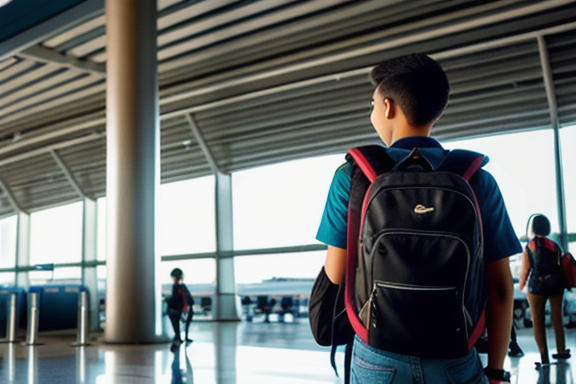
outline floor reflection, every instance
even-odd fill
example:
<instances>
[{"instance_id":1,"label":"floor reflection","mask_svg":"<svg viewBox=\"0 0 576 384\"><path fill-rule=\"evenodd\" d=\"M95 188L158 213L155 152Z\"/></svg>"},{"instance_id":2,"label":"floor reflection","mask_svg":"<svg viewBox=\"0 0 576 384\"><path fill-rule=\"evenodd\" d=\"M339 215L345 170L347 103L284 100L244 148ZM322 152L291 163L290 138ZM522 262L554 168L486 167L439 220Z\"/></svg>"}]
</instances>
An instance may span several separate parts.
<instances>
[{"instance_id":1,"label":"floor reflection","mask_svg":"<svg viewBox=\"0 0 576 384\"><path fill-rule=\"evenodd\" d=\"M566 361L561 361L554 363L548 367L541 368L539 372L537 384L574 384L574 378L572 369L571 364Z\"/></svg>"},{"instance_id":2,"label":"floor reflection","mask_svg":"<svg viewBox=\"0 0 576 384\"><path fill-rule=\"evenodd\" d=\"M172 373L172 377L171 384L191 384L194 382L192 368L192 364L191 364L188 356L187 349L184 347L176 350L171 367ZM184 356L184 367L182 367L181 355Z\"/></svg>"},{"instance_id":3,"label":"floor reflection","mask_svg":"<svg viewBox=\"0 0 576 384\"><path fill-rule=\"evenodd\" d=\"M341 383L342 379L335 376L329 362L329 349L318 347L313 340L307 323L266 324L262 323L198 322L192 325L191 334L195 341L187 345L182 345L173 354L169 349L169 343L159 344L124 345L104 344L92 335L91 346L71 347L76 332L62 333L39 333L40 345L25 345L20 342L0 344L0 384L92 384L141 384L156 383L188 384L192 383L213 384L320 384ZM518 340L526 355L521 358L507 358L504 367L512 372L512 382L525 384L574 384L575 369L569 360L540 371L535 370L534 363L539 357L531 329L521 329L518 333ZM576 350L576 329L570 329L566 331L567 347ZM343 355L340 351L337 355L338 370L342 373ZM552 335L549 344L552 350L555 342ZM487 355L480 355L485 364Z\"/></svg>"}]
</instances>

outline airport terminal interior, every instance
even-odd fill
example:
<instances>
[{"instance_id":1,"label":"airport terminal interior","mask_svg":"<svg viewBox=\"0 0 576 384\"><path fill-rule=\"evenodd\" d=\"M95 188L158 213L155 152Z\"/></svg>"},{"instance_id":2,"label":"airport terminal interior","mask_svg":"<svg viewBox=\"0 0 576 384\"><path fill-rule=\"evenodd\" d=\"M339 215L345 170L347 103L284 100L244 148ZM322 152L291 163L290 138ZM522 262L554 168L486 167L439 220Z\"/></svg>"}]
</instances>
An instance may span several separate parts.
<instances>
[{"instance_id":1,"label":"airport terminal interior","mask_svg":"<svg viewBox=\"0 0 576 384\"><path fill-rule=\"evenodd\" d=\"M576 1L567 0L0 0L0 384L179 383L216 384L343 383L344 350L340 346L336 354L337 376L330 364L330 349L316 345L308 321L308 301L313 283L325 260L327 247L315 239L334 171L344 162L347 149L381 142L369 121L373 88L368 75L372 67L385 59L416 52L426 53L444 67L451 86L449 105L431 133L446 149L464 148L486 154L491 161L484 167L498 182L517 238L526 246L528 217L537 212L551 219L551 239L574 254L576 247ZM576 358L556 361L545 369L534 369L539 359L526 292L519 289L522 254L509 257L514 284L514 322L523 357L506 356L505 369L511 372L512 384L576 384ZM171 350L172 328L166 314L173 268L180 268L196 303L188 341ZM576 355L576 288L565 292L562 314L567 347ZM548 346L552 355L556 345L548 308L546 314Z\"/></svg>"}]
</instances>

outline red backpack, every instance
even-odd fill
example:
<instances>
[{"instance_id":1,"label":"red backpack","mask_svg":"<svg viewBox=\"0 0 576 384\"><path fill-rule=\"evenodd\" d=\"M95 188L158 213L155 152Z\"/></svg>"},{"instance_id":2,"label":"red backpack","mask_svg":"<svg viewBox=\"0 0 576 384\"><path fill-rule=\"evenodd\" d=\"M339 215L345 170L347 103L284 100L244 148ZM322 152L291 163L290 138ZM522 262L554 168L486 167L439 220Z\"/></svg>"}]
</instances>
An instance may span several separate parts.
<instances>
[{"instance_id":1,"label":"red backpack","mask_svg":"<svg viewBox=\"0 0 576 384\"><path fill-rule=\"evenodd\" d=\"M576 261L573 256L570 252L567 252L562 255L561 259L561 263L563 268L566 282L566 287L569 289L576 287Z\"/></svg>"}]
</instances>

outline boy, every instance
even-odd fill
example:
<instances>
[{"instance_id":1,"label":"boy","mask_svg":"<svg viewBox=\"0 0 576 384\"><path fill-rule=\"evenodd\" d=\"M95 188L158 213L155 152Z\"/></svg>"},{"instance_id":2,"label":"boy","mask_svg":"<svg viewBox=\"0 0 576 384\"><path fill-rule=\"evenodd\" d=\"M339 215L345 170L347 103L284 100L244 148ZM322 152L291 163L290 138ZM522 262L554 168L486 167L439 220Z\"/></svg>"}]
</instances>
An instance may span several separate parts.
<instances>
[{"instance_id":1,"label":"boy","mask_svg":"<svg viewBox=\"0 0 576 384\"><path fill-rule=\"evenodd\" d=\"M188 338L189 327L193 316L193 307L194 301L187 287L183 282L183 273L180 268L176 268L171 271L171 276L173 279L172 296L167 300L168 310L167 312L172 324L175 334L173 343L171 349L176 349L182 342L180 335L180 330L179 323L183 313L187 311L185 326L185 342L192 342L192 339Z\"/></svg>"},{"instance_id":2,"label":"boy","mask_svg":"<svg viewBox=\"0 0 576 384\"><path fill-rule=\"evenodd\" d=\"M493 382L506 381L503 363L506 355L512 322L513 286L508 257L522 251L521 247L512 227L500 192L496 182L488 172L480 170L471 178L470 183L476 195L480 209L484 236L484 257L488 282L488 301L486 311L486 320L489 337L488 365L483 372L477 353L473 348L466 357L446 360L435 360L403 355L369 347L356 335L353 346L351 372L351 383L372 383L376 382L399 383L413 382L460 383L468 382L481 383ZM430 135L433 124L439 119L447 105L450 87L445 73L438 63L424 54L412 54L383 62L374 68L370 75L375 88L372 101L371 123L388 150L388 154L397 162L417 147L422 155L435 167L441 163L447 152ZM346 163L336 171L317 236L318 240L328 245L324 271L333 284L343 283L346 260L347 213L350 188L350 163Z\"/></svg>"}]
</instances>

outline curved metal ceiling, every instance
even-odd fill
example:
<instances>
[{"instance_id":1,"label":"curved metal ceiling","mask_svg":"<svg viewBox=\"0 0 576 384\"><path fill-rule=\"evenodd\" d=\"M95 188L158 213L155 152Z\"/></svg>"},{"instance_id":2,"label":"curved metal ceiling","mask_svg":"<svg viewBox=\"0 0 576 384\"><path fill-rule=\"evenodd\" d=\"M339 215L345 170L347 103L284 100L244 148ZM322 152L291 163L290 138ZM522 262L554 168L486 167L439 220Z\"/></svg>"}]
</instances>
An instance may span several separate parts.
<instances>
[{"instance_id":1,"label":"curved metal ceiling","mask_svg":"<svg viewBox=\"0 0 576 384\"><path fill-rule=\"evenodd\" d=\"M161 182L182 180L211 174L211 166L199 147L197 134L202 136L220 170L230 172L275 162L340 151L377 140L368 120L371 87L367 75L370 67L387 58L416 51L429 53L445 67L452 84L451 100L444 116L435 126L435 136L444 139L551 127L551 111L546 86L546 70L551 74L549 86L560 126L575 124L576 115L576 9L574 0L529 1L525 0L471 1L463 0L243 0L159 0L158 22L159 98L161 114ZM106 77L105 16L103 0L87 0L0 43L0 218L20 211L29 212L78 200L105 196L106 178Z\"/></svg>"}]
</instances>

